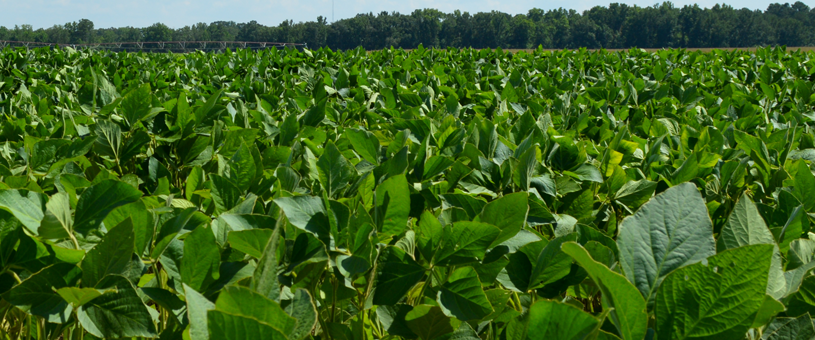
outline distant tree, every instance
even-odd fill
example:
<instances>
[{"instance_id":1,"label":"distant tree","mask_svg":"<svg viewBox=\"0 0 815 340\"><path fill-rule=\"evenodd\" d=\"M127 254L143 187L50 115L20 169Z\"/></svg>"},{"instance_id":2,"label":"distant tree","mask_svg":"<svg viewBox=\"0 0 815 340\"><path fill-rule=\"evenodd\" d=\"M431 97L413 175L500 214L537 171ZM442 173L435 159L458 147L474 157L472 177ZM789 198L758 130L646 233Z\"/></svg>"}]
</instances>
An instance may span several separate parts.
<instances>
[{"instance_id":1,"label":"distant tree","mask_svg":"<svg viewBox=\"0 0 815 340\"><path fill-rule=\"evenodd\" d=\"M151 42L160 42L171 41L173 36L173 30L167 26L161 23L156 23L148 27L143 30L144 41Z\"/></svg>"},{"instance_id":2,"label":"distant tree","mask_svg":"<svg viewBox=\"0 0 815 340\"><path fill-rule=\"evenodd\" d=\"M493 48L560 48L699 47L748 47L779 44L791 46L815 46L815 10L803 2L770 4L765 10L738 9L728 5L716 5L710 8L702 8L698 5L687 5L680 8L668 1L647 7L631 6L619 3L597 6L582 12L561 8L549 10L534 8L524 14L512 15L498 11L475 13L456 11L444 13L434 9L418 9L409 14L395 12L365 13L330 23L322 15L314 21L297 22L286 20L275 26L266 26L254 21L239 23L232 21L217 21L210 24L202 23L172 29L161 23L142 28L129 27L94 29L94 23L87 19L35 30L29 25L8 28L0 27L0 40L44 41L64 44L73 43L148 41L255 41L305 43L311 48L327 47L346 50L362 47L366 49L399 48L414 48L418 46Z\"/></svg>"},{"instance_id":3,"label":"distant tree","mask_svg":"<svg viewBox=\"0 0 815 340\"><path fill-rule=\"evenodd\" d=\"M71 39L71 43L77 44L92 43L94 42L95 31L94 30L94 23L87 19L82 19L77 22L67 23L64 27L70 31Z\"/></svg>"},{"instance_id":4,"label":"distant tree","mask_svg":"<svg viewBox=\"0 0 815 340\"><path fill-rule=\"evenodd\" d=\"M238 35L239 29L237 24L233 21L217 21L209 24L207 31L209 32L210 40L217 41L235 41L235 37Z\"/></svg>"}]
</instances>

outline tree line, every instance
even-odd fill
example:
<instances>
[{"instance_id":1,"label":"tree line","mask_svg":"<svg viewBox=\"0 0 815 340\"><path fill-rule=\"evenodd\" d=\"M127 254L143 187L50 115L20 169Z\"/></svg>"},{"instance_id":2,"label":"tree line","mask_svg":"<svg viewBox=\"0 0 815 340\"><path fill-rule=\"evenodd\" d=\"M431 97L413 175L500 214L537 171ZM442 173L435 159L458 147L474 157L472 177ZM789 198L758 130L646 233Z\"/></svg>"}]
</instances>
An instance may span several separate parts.
<instances>
[{"instance_id":1,"label":"tree line","mask_svg":"<svg viewBox=\"0 0 815 340\"><path fill-rule=\"evenodd\" d=\"M539 46L549 49L576 48L626 48L635 47L652 48L685 47L749 47L773 45L802 46L815 46L815 10L800 1L793 4L772 3L764 10L737 9L728 5L716 5L711 8L702 8L697 5L687 5L680 8L669 2L647 7L613 3L606 7L598 6L582 12L564 9L546 10L534 8L524 14L512 15L498 11L471 13L458 11L446 13L433 9L416 10L409 14L382 12L378 14L368 13L330 23L321 15L316 21L302 22L284 21L276 26L266 26L254 21L243 23L224 21L197 24L174 29L160 22L147 27L96 28L89 19L34 30L30 24L8 28L0 26L0 40L10 40L66 44L155 41L244 41L306 43L309 48L327 47L344 50L359 47L372 50L391 47L414 48L418 46L492 48L535 48Z\"/></svg>"}]
</instances>

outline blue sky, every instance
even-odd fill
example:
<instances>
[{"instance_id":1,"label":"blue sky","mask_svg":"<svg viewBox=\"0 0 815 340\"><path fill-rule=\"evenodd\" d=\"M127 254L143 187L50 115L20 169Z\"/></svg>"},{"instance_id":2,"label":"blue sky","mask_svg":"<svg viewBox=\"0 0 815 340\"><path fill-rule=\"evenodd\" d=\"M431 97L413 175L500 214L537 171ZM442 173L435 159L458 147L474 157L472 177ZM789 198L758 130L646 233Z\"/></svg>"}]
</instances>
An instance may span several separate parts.
<instances>
[{"instance_id":1,"label":"blue sky","mask_svg":"<svg viewBox=\"0 0 815 340\"><path fill-rule=\"evenodd\" d=\"M282 20L312 21L321 15L331 20L332 14L332 0L114 0L0 0L0 26L12 27L16 25L31 24L35 29L78 20L84 18L92 20L96 28L129 26L144 27L160 21L174 28L202 22L207 23L220 20L242 22L255 20L264 25L278 25ZM456 9L473 13L484 11L498 10L512 14L525 13L531 8L555 9L560 7L582 11L597 5L608 5L609 0L563 0L547 1L513 0L508 1L490 0L335 0L335 16L337 20L354 16L358 13L369 12L378 13L382 11L408 13L420 8L435 8L448 13ZM724 0L735 8L765 9L771 1L744 0L740 1ZM658 2L653 0L617 0L632 5L649 6ZM709 8L722 0L699 0L698 5ZM673 3L679 7L696 2L691 0L678 0Z\"/></svg>"}]
</instances>

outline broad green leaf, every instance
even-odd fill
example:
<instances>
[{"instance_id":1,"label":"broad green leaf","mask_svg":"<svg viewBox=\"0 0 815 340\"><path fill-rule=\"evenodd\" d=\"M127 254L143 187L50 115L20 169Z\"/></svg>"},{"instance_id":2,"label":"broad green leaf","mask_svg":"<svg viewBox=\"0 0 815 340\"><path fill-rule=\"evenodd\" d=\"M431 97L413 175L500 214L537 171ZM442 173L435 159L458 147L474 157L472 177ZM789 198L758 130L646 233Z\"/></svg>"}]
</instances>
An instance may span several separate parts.
<instances>
[{"instance_id":1,"label":"broad green leaf","mask_svg":"<svg viewBox=\"0 0 815 340\"><path fill-rule=\"evenodd\" d=\"M810 340L815 338L815 328L809 314L805 314L796 318L778 318L772 321L762 332L761 340Z\"/></svg>"},{"instance_id":2,"label":"broad green leaf","mask_svg":"<svg viewBox=\"0 0 815 340\"><path fill-rule=\"evenodd\" d=\"M216 310L231 314L254 318L262 322L271 326L284 334L290 334L295 328L296 320L285 313L278 303L269 299L264 296L245 287L235 286L227 286L219 295L215 305Z\"/></svg>"},{"instance_id":3,"label":"broad green leaf","mask_svg":"<svg viewBox=\"0 0 815 340\"><path fill-rule=\"evenodd\" d=\"M378 266L377 279L373 296L373 303L377 305L396 305L410 289L424 277L425 271L424 267L420 266L401 249L396 247L388 247L383 253L381 262Z\"/></svg>"},{"instance_id":4,"label":"broad green leaf","mask_svg":"<svg viewBox=\"0 0 815 340\"><path fill-rule=\"evenodd\" d=\"M207 321L210 339L258 339L281 340L286 340L287 338L285 334L271 326L252 317L232 314L217 310L207 311Z\"/></svg>"},{"instance_id":5,"label":"broad green leaf","mask_svg":"<svg viewBox=\"0 0 815 340\"><path fill-rule=\"evenodd\" d=\"M491 224L502 230L497 239L493 242L493 246L501 243L515 236L522 228L527 217L528 207L528 195L524 192L507 195L489 203L482 210L479 221Z\"/></svg>"},{"instance_id":6,"label":"broad green leaf","mask_svg":"<svg viewBox=\"0 0 815 340\"><path fill-rule=\"evenodd\" d=\"M387 179L376 187L375 198L375 208L372 214L378 229L386 236L390 236L399 235L407 229L407 221L410 210L410 197L408 184L405 176L402 174Z\"/></svg>"},{"instance_id":7,"label":"broad green leaf","mask_svg":"<svg viewBox=\"0 0 815 340\"><path fill-rule=\"evenodd\" d=\"M546 300L540 300L532 305L529 309L528 331L526 339L552 339L575 340L590 339L592 335L599 331L599 327L600 321L593 316L572 306L554 301Z\"/></svg>"},{"instance_id":8,"label":"broad green leaf","mask_svg":"<svg viewBox=\"0 0 815 340\"><path fill-rule=\"evenodd\" d=\"M333 143L329 142L326 146L322 154L317 163L320 181L323 187L327 192L329 197L333 197L347 186L355 173L355 170Z\"/></svg>"},{"instance_id":9,"label":"broad green leaf","mask_svg":"<svg viewBox=\"0 0 815 340\"><path fill-rule=\"evenodd\" d=\"M667 276L660 287L656 296L656 336L661 339L690 339L716 336L717 339L741 339L751 325L756 314L764 301L769 269L772 259L774 245L752 245L725 251L709 258L704 262L691 265L678 269ZM744 263L751 264L745 267Z\"/></svg>"},{"instance_id":10,"label":"broad green leaf","mask_svg":"<svg viewBox=\"0 0 815 340\"><path fill-rule=\"evenodd\" d=\"M119 207L108 214L104 221L104 225L109 229L113 228L121 224L124 220L129 218L132 222L133 228L136 253L140 255L144 253L152 239L154 235L155 222L153 214L149 211L142 200Z\"/></svg>"},{"instance_id":11,"label":"broad green leaf","mask_svg":"<svg viewBox=\"0 0 815 340\"><path fill-rule=\"evenodd\" d=\"M180 299L176 294L167 289L151 287L141 287L139 292L150 299L154 303L176 318L174 320L185 323L187 311L185 302Z\"/></svg>"},{"instance_id":12,"label":"broad green leaf","mask_svg":"<svg viewBox=\"0 0 815 340\"><path fill-rule=\"evenodd\" d=\"M499 237L501 230L490 224L475 222L457 222L444 228L441 248L437 252L434 262L439 265L454 265L474 262L484 258L486 252L490 246Z\"/></svg>"},{"instance_id":13,"label":"broad green leaf","mask_svg":"<svg viewBox=\"0 0 815 340\"><path fill-rule=\"evenodd\" d=\"M317 322L318 315L310 294L305 289L299 288L294 291L291 299L281 301L281 304L287 314L296 320L294 329L288 335L289 340L301 340L308 337Z\"/></svg>"},{"instance_id":14,"label":"broad green leaf","mask_svg":"<svg viewBox=\"0 0 815 340\"><path fill-rule=\"evenodd\" d=\"M119 158L120 149L122 144L122 133L121 128L119 125L108 120L97 120L94 131L96 135L94 147L95 152L116 162Z\"/></svg>"},{"instance_id":15,"label":"broad green leaf","mask_svg":"<svg viewBox=\"0 0 815 340\"><path fill-rule=\"evenodd\" d=\"M775 244L775 240L773 236L759 212L755 204L745 193L738 201L728 219L727 223L723 226L718 239L719 246L719 250L732 249L747 245L762 244Z\"/></svg>"},{"instance_id":16,"label":"broad green leaf","mask_svg":"<svg viewBox=\"0 0 815 340\"><path fill-rule=\"evenodd\" d=\"M447 169L454 164L454 161L446 157L442 156L433 156L428 159L424 166L422 177L423 180L429 180L445 171Z\"/></svg>"},{"instance_id":17,"label":"broad green leaf","mask_svg":"<svg viewBox=\"0 0 815 340\"><path fill-rule=\"evenodd\" d=\"M794 178L793 194L803 203L804 207L807 212L815 212L815 197L811 194L815 188L815 179L809 167L804 160L797 160L797 172Z\"/></svg>"},{"instance_id":18,"label":"broad green leaf","mask_svg":"<svg viewBox=\"0 0 815 340\"><path fill-rule=\"evenodd\" d=\"M254 271L251 286L253 289L262 295L274 301L279 301L280 291L280 286L278 280L278 267L279 263L277 257L277 250L281 233L282 223L278 222L272 233L267 240L257 266Z\"/></svg>"},{"instance_id":19,"label":"broad green leaf","mask_svg":"<svg viewBox=\"0 0 815 340\"><path fill-rule=\"evenodd\" d=\"M448 317L443 313L442 309L436 306L424 305L417 305L405 315L405 322L409 328L423 340L437 339L443 336L453 332L457 329L460 324L458 320Z\"/></svg>"},{"instance_id":20,"label":"broad green leaf","mask_svg":"<svg viewBox=\"0 0 815 340\"><path fill-rule=\"evenodd\" d=\"M646 308L646 302L636 288L626 278L593 259L587 250L576 243L568 242L562 245L563 252L574 258L577 263L586 270L588 274L601 290L603 307L606 310L611 310L610 315L611 320L624 340L640 340L645 338L647 328L648 314Z\"/></svg>"},{"instance_id":21,"label":"broad green leaf","mask_svg":"<svg viewBox=\"0 0 815 340\"><path fill-rule=\"evenodd\" d=\"M662 279L669 273L679 268L699 261L716 253L712 230L712 225L704 201L693 183L683 183L667 190L646 203L633 215L624 219L620 226L617 242L620 254L620 262L627 279L635 285L650 304Z\"/></svg>"},{"instance_id":22,"label":"broad green leaf","mask_svg":"<svg viewBox=\"0 0 815 340\"><path fill-rule=\"evenodd\" d=\"M380 143L374 134L367 131L354 129L345 129L345 132L348 139L356 152L364 159L374 164L379 164L379 155Z\"/></svg>"},{"instance_id":23,"label":"broad green leaf","mask_svg":"<svg viewBox=\"0 0 815 340\"><path fill-rule=\"evenodd\" d=\"M84 287L95 287L105 276L113 274L122 274L127 268L134 252L134 237L131 219L127 219L119 225L108 232L100 243L87 252L81 264L82 272L82 282Z\"/></svg>"},{"instance_id":24,"label":"broad green leaf","mask_svg":"<svg viewBox=\"0 0 815 340\"><path fill-rule=\"evenodd\" d=\"M224 177L214 174L207 175L210 179L212 199L216 208L216 212L222 213L231 209L239 203L241 198L241 191L235 183Z\"/></svg>"},{"instance_id":25,"label":"broad green leaf","mask_svg":"<svg viewBox=\"0 0 815 340\"><path fill-rule=\"evenodd\" d=\"M125 119L131 127L140 121L158 113L152 110L152 97L150 84L146 83L126 93L122 98L121 106L120 107Z\"/></svg>"},{"instance_id":26,"label":"broad green leaf","mask_svg":"<svg viewBox=\"0 0 815 340\"><path fill-rule=\"evenodd\" d=\"M771 320L776 317L778 313L785 311L786 308L783 303L782 303L770 296L765 296L761 306L758 311L752 325L753 328L761 327L767 324Z\"/></svg>"},{"instance_id":27,"label":"broad green leaf","mask_svg":"<svg viewBox=\"0 0 815 340\"><path fill-rule=\"evenodd\" d=\"M720 251L727 249L732 249L747 245L764 244L770 244L775 245L775 240L772 234L767 227L754 202L745 193L737 202L726 223L721 230L718 241L718 247ZM782 264L781 254L777 246L776 246L770 271L767 293L774 298L779 299L783 297L787 290Z\"/></svg>"},{"instance_id":28,"label":"broad green leaf","mask_svg":"<svg viewBox=\"0 0 815 340\"><path fill-rule=\"evenodd\" d=\"M74 218L74 230L80 233L86 233L99 227L109 213L120 206L135 202L142 196L141 192L128 184L120 181L112 180L104 180L85 189L78 201Z\"/></svg>"},{"instance_id":29,"label":"broad green leaf","mask_svg":"<svg viewBox=\"0 0 815 340\"><path fill-rule=\"evenodd\" d=\"M438 293L437 298L439 305L446 315L457 318L463 321L478 320L490 314L493 310L484 292L481 287L481 283L475 270L471 267L463 267L457 269L451 273L446 283L444 283Z\"/></svg>"},{"instance_id":30,"label":"broad green leaf","mask_svg":"<svg viewBox=\"0 0 815 340\"><path fill-rule=\"evenodd\" d=\"M228 177L231 181L239 190L239 192L246 192L254 182L255 177L257 170L255 162L251 152L245 143L241 143L237 150L229 159L227 162L230 168Z\"/></svg>"},{"instance_id":31,"label":"broad green leaf","mask_svg":"<svg viewBox=\"0 0 815 340\"><path fill-rule=\"evenodd\" d=\"M93 288L64 287L63 288L55 289L56 293L75 308L81 306L102 295L111 292L115 292L115 290L101 290Z\"/></svg>"},{"instance_id":32,"label":"broad green leaf","mask_svg":"<svg viewBox=\"0 0 815 340\"><path fill-rule=\"evenodd\" d=\"M445 210L450 207L455 207L463 209L471 219L475 219L480 214L481 214L486 204L484 201L477 199L472 196L464 194L449 194L440 196L443 204L442 206Z\"/></svg>"},{"instance_id":33,"label":"broad green leaf","mask_svg":"<svg viewBox=\"0 0 815 340\"><path fill-rule=\"evenodd\" d=\"M36 235L45 215L43 211L45 207L46 203L42 195L34 192L29 192L14 190L0 190L0 208L4 209L10 212L29 230Z\"/></svg>"},{"instance_id":34,"label":"broad green leaf","mask_svg":"<svg viewBox=\"0 0 815 340\"><path fill-rule=\"evenodd\" d=\"M572 258L561 250L562 243L577 241L577 234L572 233L550 241L542 240L528 243L509 256L509 262L497 277L499 282L511 290L519 292L524 292L558 281L570 273L572 265Z\"/></svg>"},{"instance_id":35,"label":"broad green leaf","mask_svg":"<svg viewBox=\"0 0 815 340\"><path fill-rule=\"evenodd\" d=\"M172 242L177 239L178 233L185 227L191 228L198 224L202 219L205 220L209 218L198 212L196 208L188 208L178 212L174 217L173 217L165 221L157 233L155 244L151 253L151 258L158 259L169 245Z\"/></svg>"},{"instance_id":36,"label":"broad green leaf","mask_svg":"<svg viewBox=\"0 0 815 340\"><path fill-rule=\"evenodd\" d=\"M250 230L233 231L228 233L228 242L233 249L237 250L259 259L263 254L263 250L272 236L273 230L269 229L248 229Z\"/></svg>"},{"instance_id":37,"label":"broad green leaf","mask_svg":"<svg viewBox=\"0 0 815 340\"><path fill-rule=\"evenodd\" d=\"M48 322L57 323L65 323L70 320L73 308L58 294L53 290L74 286L79 278L81 273L78 267L72 264L58 263L35 273L7 292L2 295L3 299L12 305L27 313L45 318Z\"/></svg>"},{"instance_id":38,"label":"broad green leaf","mask_svg":"<svg viewBox=\"0 0 815 340\"><path fill-rule=\"evenodd\" d=\"M220 250L216 242L215 237L211 229L204 226L200 226L187 235L184 241L184 254L181 265L181 276L184 283L197 291L202 292L213 282L219 278L220 256Z\"/></svg>"},{"instance_id":39,"label":"broad green leaf","mask_svg":"<svg viewBox=\"0 0 815 340\"><path fill-rule=\"evenodd\" d=\"M80 325L93 336L105 338L140 337L157 337L158 335L150 313L129 281L121 276L113 275L106 278L95 288L102 289L115 288L116 291L98 297L78 308L77 317Z\"/></svg>"},{"instance_id":40,"label":"broad green leaf","mask_svg":"<svg viewBox=\"0 0 815 340\"><path fill-rule=\"evenodd\" d=\"M215 309L215 304L210 301L205 297L184 283L183 288L186 300L188 317L190 329L190 335L192 339L209 340L209 335L207 317L207 311Z\"/></svg>"},{"instance_id":41,"label":"broad green leaf","mask_svg":"<svg viewBox=\"0 0 815 340\"><path fill-rule=\"evenodd\" d=\"M415 236L416 234L417 247L419 251L428 261L432 259L440 244L443 236L443 228L440 222L432 213L426 211L422 213L417 224L414 228Z\"/></svg>"},{"instance_id":42,"label":"broad green leaf","mask_svg":"<svg viewBox=\"0 0 815 340\"><path fill-rule=\"evenodd\" d=\"M329 235L329 227L328 215L322 198L311 196L296 196L294 197L284 197L275 199L274 202L282 209L290 223L294 226L312 233L319 236L325 236Z\"/></svg>"},{"instance_id":43,"label":"broad green leaf","mask_svg":"<svg viewBox=\"0 0 815 340\"><path fill-rule=\"evenodd\" d=\"M69 237L73 231L73 218L71 212L69 195L66 193L57 193L52 196L46 204L46 211L38 232L41 237L48 239L61 239Z\"/></svg>"},{"instance_id":44,"label":"broad green leaf","mask_svg":"<svg viewBox=\"0 0 815 340\"><path fill-rule=\"evenodd\" d=\"M614 199L619 203L624 205L630 209L637 209L651 198L657 186L656 182L645 180L638 181L630 181L626 183L618 190L614 196Z\"/></svg>"},{"instance_id":45,"label":"broad green leaf","mask_svg":"<svg viewBox=\"0 0 815 340\"><path fill-rule=\"evenodd\" d=\"M226 213L218 216L218 219L223 220L229 227L233 231L242 231L263 228L270 230L276 225L276 220L267 215L251 214L240 214Z\"/></svg>"}]
</instances>

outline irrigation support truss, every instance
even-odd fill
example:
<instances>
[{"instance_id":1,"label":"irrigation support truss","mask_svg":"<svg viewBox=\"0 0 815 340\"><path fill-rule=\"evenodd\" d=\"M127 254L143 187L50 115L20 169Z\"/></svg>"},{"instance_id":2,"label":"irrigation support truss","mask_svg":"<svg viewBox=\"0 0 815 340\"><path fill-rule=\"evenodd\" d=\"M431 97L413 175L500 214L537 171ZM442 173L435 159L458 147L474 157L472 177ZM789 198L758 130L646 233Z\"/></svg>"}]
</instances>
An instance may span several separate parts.
<instances>
[{"instance_id":1,"label":"irrigation support truss","mask_svg":"<svg viewBox=\"0 0 815 340\"><path fill-rule=\"evenodd\" d=\"M206 51L221 51L228 48L235 49L250 49L255 50L273 48L271 47L284 48L293 48L300 49L307 48L307 44L301 43L255 42L235 41L178 41L156 42L124 42L102 43L72 44L65 44L38 42L14 41L0 40L0 49L7 47L23 47L27 48L46 47L58 48L61 47L70 47L76 49L101 49L115 51L136 51L159 52L186 52L199 50Z\"/></svg>"}]
</instances>

